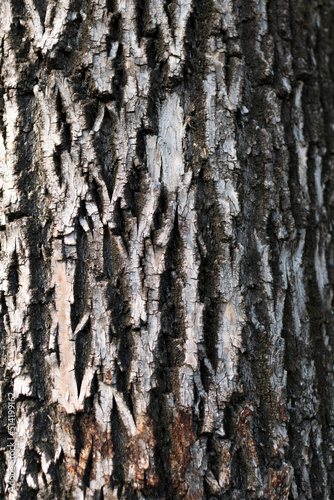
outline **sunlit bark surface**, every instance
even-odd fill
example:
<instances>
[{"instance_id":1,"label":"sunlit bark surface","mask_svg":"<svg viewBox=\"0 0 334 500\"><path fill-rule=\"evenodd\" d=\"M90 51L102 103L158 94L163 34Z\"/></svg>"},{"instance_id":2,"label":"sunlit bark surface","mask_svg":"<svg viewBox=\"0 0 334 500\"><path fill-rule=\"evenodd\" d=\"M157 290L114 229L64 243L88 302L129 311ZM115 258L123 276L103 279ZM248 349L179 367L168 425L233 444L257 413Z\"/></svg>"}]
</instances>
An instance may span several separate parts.
<instances>
[{"instance_id":1,"label":"sunlit bark surface","mask_svg":"<svg viewBox=\"0 0 334 500\"><path fill-rule=\"evenodd\" d=\"M132 499L329 500L334 498L333 294L334 280L333 212L334 198L334 3L326 0L0 0L0 373L2 401L0 467L2 499ZM16 401L15 488L9 489L7 398L13 392Z\"/></svg>"}]
</instances>

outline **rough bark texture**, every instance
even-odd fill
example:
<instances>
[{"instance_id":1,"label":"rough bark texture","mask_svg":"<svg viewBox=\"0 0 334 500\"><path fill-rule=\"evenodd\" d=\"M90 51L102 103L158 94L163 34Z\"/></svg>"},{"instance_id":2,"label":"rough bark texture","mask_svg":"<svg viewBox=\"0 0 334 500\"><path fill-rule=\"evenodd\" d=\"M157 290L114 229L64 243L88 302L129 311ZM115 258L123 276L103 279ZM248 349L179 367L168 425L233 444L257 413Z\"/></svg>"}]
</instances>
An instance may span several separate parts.
<instances>
[{"instance_id":1,"label":"rough bark texture","mask_svg":"<svg viewBox=\"0 0 334 500\"><path fill-rule=\"evenodd\" d=\"M334 282L333 210L334 206L334 4L328 0L0 0L0 159L1 209L0 332L2 396L0 470L2 495L14 499L215 499L328 500L334 498L333 292ZM9 492L7 395L13 392L16 402L16 488Z\"/></svg>"}]
</instances>

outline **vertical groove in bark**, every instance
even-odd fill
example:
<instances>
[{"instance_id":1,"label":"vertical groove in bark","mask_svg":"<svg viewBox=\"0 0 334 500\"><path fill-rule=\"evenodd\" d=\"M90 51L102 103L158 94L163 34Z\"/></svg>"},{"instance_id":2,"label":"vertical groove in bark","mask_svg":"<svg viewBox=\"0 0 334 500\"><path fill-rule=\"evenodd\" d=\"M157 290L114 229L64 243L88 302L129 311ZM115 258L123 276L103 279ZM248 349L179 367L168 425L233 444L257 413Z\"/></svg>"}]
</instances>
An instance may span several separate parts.
<instances>
[{"instance_id":1,"label":"vertical groove in bark","mask_svg":"<svg viewBox=\"0 0 334 500\"><path fill-rule=\"evenodd\" d=\"M334 495L333 472L334 418L333 367L333 235L334 11L330 1L232 0L69 1L5 0L0 4L0 308L1 440L0 493L10 498L227 499L329 499ZM10 391L16 398L16 490L9 494L9 454L6 448L6 398Z\"/></svg>"}]
</instances>

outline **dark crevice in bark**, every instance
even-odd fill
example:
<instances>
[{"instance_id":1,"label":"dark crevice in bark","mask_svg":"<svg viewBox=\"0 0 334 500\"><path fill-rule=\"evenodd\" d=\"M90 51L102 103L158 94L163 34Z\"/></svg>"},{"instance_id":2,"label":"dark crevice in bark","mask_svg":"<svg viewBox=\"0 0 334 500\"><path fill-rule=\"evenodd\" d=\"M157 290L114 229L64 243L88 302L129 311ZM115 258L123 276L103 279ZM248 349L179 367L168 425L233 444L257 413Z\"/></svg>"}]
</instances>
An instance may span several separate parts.
<instances>
[{"instance_id":1,"label":"dark crevice in bark","mask_svg":"<svg viewBox=\"0 0 334 500\"><path fill-rule=\"evenodd\" d=\"M86 299L86 283L88 272L88 267L87 263L88 255L88 243L87 236L84 230L77 219L76 226L77 242L76 246L77 248L77 257L73 288L74 300L73 304L71 306L71 321L72 331L74 332L84 312L86 305L85 303Z\"/></svg>"},{"instance_id":2,"label":"dark crevice in bark","mask_svg":"<svg viewBox=\"0 0 334 500\"><path fill-rule=\"evenodd\" d=\"M18 79L18 89L25 91L31 90L31 82L34 81L35 75L35 68L33 63L26 65L27 61L29 61L29 55L31 43L27 29L20 21L21 19L25 19L26 17L25 9L23 0L20 0L13 2L11 6L13 10L13 20L11 25L10 40L10 44L15 52L15 61L18 72L22 74L25 78Z\"/></svg>"},{"instance_id":3,"label":"dark crevice in bark","mask_svg":"<svg viewBox=\"0 0 334 500\"><path fill-rule=\"evenodd\" d=\"M99 130L95 135L94 140L94 146L102 178L107 188L110 199L111 199L115 182L115 171L116 165L113 157L114 149L113 141L114 125L114 118L105 106L103 121Z\"/></svg>"},{"instance_id":4,"label":"dark crevice in bark","mask_svg":"<svg viewBox=\"0 0 334 500\"><path fill-rule=\"evenodd\" d=\"M109 28L109 33L106 38L106 45L108 56L110 53L110 51L112 47L113 43L117 42L121 37L122 22L121 15L120 13L114 13L112 17L111 18Z\"/></svg>"},{"instance_id":5,"label":"dark crevice in bark","mask_svg":"<svg viewBox=\"0 0 334 500\"><path fill-rule=\"evenodd\" d=\"M156 367L154 375L156 382L155 388L151 390L148 414L153 419L153 429L156 445L154 459L157 468L157 472L159 480L156 495L160 498L178 498L175 489L173 489L171 456L173 445L173 438L171 424L173 418L171 409L168 404L168 396L176 393L177 374L174 369L170 364L170 355L168 351L170 343L165 337L166 332L163 328L167 325L164 319L155 354L156 360ZM161 282L161 287L165 287L167 283L167 275ZM170 288L164 288L165 293L170 293ZM175 311L170 311L169 319L172 319L171 315ZM169 240L173 242L173 234ZM167 316L167 307L164 312Z\"/></svg>"},{"instance_id":6,"label":"dark crevice in bark","mask_svg":"<svg viewBox=\"0 0 334 500\"><path fill-rule=\"evenodd\" d=\"M16 1L11 0L10 5L11 3L11 8L13 13L13 17L16 18L25 18L25 4L24 0L14 0Z\"/></svg>"},{"instance_id":7,"label":"dark crevice in bark","mask_svg":"<svg viewBox=\"0 0 334 500\"><path fill-rule=\"evenodd\" d=\"M236 450L233 455L231 466L231 473L232 481L231 490L233 491L233 487L239 492L247 491L247 475L248 477L247 468L247 464L245 461L241 448L238 446ZM233 493L231 493L230 496L231 500L233 499Z\"/></svg>"},{"instance_id":8,"label":"dark crevice in bark","mask_svg":"<svg viewBox=\"0 0 334 500\"><path fill-rule=\"evenodd\" d=\"M26 466L27 473L37 482L37 475L41 473L41 458L40 456L42 452L51 458L54 454L55 449L53 435L49 418L49 409L45 407L40 408L40 402L26 397L20 397L17 401L21 408L29 414L34 416L34 424L31 436L32 442L32 446L38 445L38 449L26 448L24 454L24 459ZM24 480L18 487L20 498L30 498L29 495L34 495L31 498L36 498L36 492L32 490ZM61 466L61 462L49 465L48 473L53 480L59 477ZM53 489L60 493L60 488L56 485Z\"/></svg>"},{"instance_id":9,"label":"dark crevice in bark","mask_svg":"<svg viewBox=\"0 0 334 500\"><path fill-rule=\"evenodd\" d=\"M127 82L126 69L125 61L123 51L123 45L120 40L116 55L113 61L114 76L112 80L112 93L114 98L116 102L116 106L119 113L122 106L124 93L124 89Z\"/></svg>"},{"instance_id":10,"label":"dark crevice in bark","mask_svg":"<svg viewBox=\"0 0 334 500\"><path fill-rule=\"evenodd\" d=\"M168 190L167 190L165 185L161 183L161 187L157 205L157 207L154 213L153 220L153 225L154 231L157 231L161 229L163 224L164 217L166 213L168 206Z\"/></svg>"},{"instance_id":11,"label":"dark crevice in bark","mask_svg":"<svg viewBox=\"0 0 334 500\"><path fill-rule=\"evenodd\" d=\"M177 2L174 0L164 0L164 5L163 3L164 10L167 16L169 28L170 28L173 39L175 35L176 22L175 15L175 11L177 8Z\"/></svg>"},{"instance_id":12,"label":"dark crevice in bark","mask_svg":"<svg viewBox=\"0 0 334 500\"><path fill-rule=\"evenodd\" d=\"M150 396L149 414L153 421L153 429L156 442L156 447L154 457L159 479L159 484L156 494L161 496L159 497L173 498L171 468L170 461L171 443L170 412L167 403L168 384L166 382L166 373L162 365L159 364L156 373L157 383L157 387L151 391Z\"/></svg>"},{"instance_id":13,"label":"dark crevice in bark","mask_svg":"<svg viewBox=\"0 0 334 500\"><path fill-rule=\"evenodd\" d=\"M91 184L90 195L91 193L92 198L95 202L96 205L101 219L102 219L104 211L104 205L103 201L102 190L100 186L98 184L95 179L92 179Z\"/></svg>"},{"instance_id":14,"label":"dark crevice in bark","mask_svg":"<svg viewBox=\"0 0 334 500\"><path fill-rule=\"evenodd\" d=\"M28 216L28 214L19 210L18 211L12 212L7 215L7 221L10 223L15 221L19 221L19 220L24 218Z\"/></svg>"},{"instance_id":15,"label":"dark crevice in bark","mask_svg":"<svg viewBox=\"0 0 334 500\"><path fill-rule=\"evenodd\" d=\"M51 498L60 498L64 491L62 485L65 480L65 475L64 464L65 458L63 450L61 450L58 460L53 463L51 463L49 467L48 472L52 479L51 488Z\"/></svg>"},{"instance_id":16,"label":"dark crevice in bark","mask_svg":"<svg viewBox=\"0 0 334 500\"><path fill-rule=\"evenodd\" d=\"M61 153L61 149L59 146L55 146L55 150L53 154L53 161L56 175L57 175L59 186L62 187L63 179L62 168Z\"/></svg>"},{"instance_id":17,"label":"dark crevice in bark","mask_svg":"<svg viewBox=\"0 0 334 500\"><path fill-rule=\"evenodd\" d=\"M117 0L106 0L106 4L107 12L110 13L115 13L117 8Z\"/></svg>"},{"instance_id":18,"label":"dark crevice in bark","mask_svg":"<svg viewBox=\"0 0 334 500\"><path fill-rule=\"evenodd\" d=\"M150 71L150 87L148 95L148 102L147 115L150 121L153 132L155 135L159 135L159 122L160 102L165 98L166 94L165 88L167 79L168 61L165 61L164 54L163 36L160 28L156 28L149 39L146 46L146 52L148 64Z\"/></svg>"},{"instance_id":19,"label":"dark crevice in bark","mask_svg":"<svg viewBox=\"0 0 334 500\"><path fill-rule=\"evenodd\" d=\"M52 430L52 424L50 420L50 409L43 405L41 408L34 408L34 415L35 419L34 422L33 435L33 439L34 443L39 443L39 449L34 451L38 451L38 455L36 455L36 460L33 461L32 473L35 474L39 473L41 471L40 452L43 451L47 453L50 457L54 455L56 445L54 437ZM32 410L31 407L28 411ZM29 460L28 462L28 468L29 466Z\"/></svg>"},{"instance_id":20,"label":"dark crevice in bark","mask_svg":"<svg viewBox=\"0 0 334 500\"><path fill-rule=\"evenodd\" d=\"M71 77L73 83L73 87L76 92L76 97L84 102L86 100L86 104L93 105L98 109L98 104L106 104L111 102L115 100L115 98L112 93L113 92L107 91L101 92L96 88L92 74L90 68L84 65L77 64L73 69Z\"/></svg>"},{"instance_id":21,"label":"dark crevice in bark","mask_svg":"<svg viewBox=\"0 0 334 500\"><path fill-rule=\"evenodd\" d=\"M85 441L84 428L83 430L85 417L83 413L76 413L73 423L73 432L75 439L75 458L78 463L81 452L84 447Z\"/></svg>"},{"instance_id":22,"label":"dark crevice in bark","mask_svg":"<svg viewBox=\"0 0 334 500\"><path fill-rule=\"evenodd\" d=\"M149 0L135 0L136 12L136 25L137 37L140 45L141 40L147 33L147 29L149 21Z\"/></svg>"},{"instance_id":23,"label":"dark crevice in bark","mask_svg":"<svg viewBox=\"0 0 334 500\"><path fill-rule=\"evenodd\" d=\"M103 243L103 271L106 276L111 280L113 278L114 274L114 265L111 246L111 237L109 228L106 226L104 226Z\"/></svg>"},{"instance_id":24,"label":"dark crevice in bark","mask_svg":"<svg viewBox=\"0 0 334 500\"><path fill-rule=\"evenodd\" d=\"M141 128L141 129L137 131L136 142L136 155L138 159L139 163L139 168L142 169L146 168L147 162L146 164L147 159L146 158L146 135L152 134L154 130L150 129Z\"/></svg>"},{"instance_id":25,"label":"dark crevice in bark","mask_svg":"<svg viewBox=\"0 0 334 500\"><path fill-rule=\"evenodd\" d=\"M133 415L133 405L132 401L131 384L129 384L129 371L133 355L132 352L132 340L131 329L127 328L124 332L119 343L120 345L118 352L118 356L117 363L114 367L116 378L116 387L120 394L121 394L129 409L131 414Z\"/></svg>"},{"instance_id":26,"label":"dark crevice in bark","mask_svg":"<svg viewBox=\"0 0 334 500\"><path fill-rule=\"evenodd\" d=\"M112 488L116 485L124 485L125 477L125 473L124 468L126 464L126 441L125 430L121 420L115 400L114 402L111 414L111 431L113 447L114 456L113 463L113 471L112 475L110 479L110 484Z\"/></svg>"},{"instance_id":27,"label":"dark crevice in bark","mask_svg":"<svg viewBox=\"0 0 334 500\"><path fill-rule=\"evenodd\" d=\"M206 48L208 37L210 33L211 24L211 20L213 12L213 4L212 0L208 0L202 1L198 0L194 0L192 4L192 10L188 19L187 23L185 41L184 45L186 56L184 67L184 73L185 85L188 86L194 85L194 87L198 86L202 87L203 83L199 78L193 78L194 75L205 72L206 60ZM193 81L189 82L191 78Z\"/></svg>"},{"instance_id":28,"label":"dark crevice in bark","mask_svg":"<svg viewBox=\"0 0 334 500\"><path fill-rule=\"evenodd\" d=\"M72 137L71 130L71 125L68 119L66 111L66 107L60 93L58 89L56 100L56 107L58 116L57 117L57 122L58 128L61 132L61 146L56 146L56 150L62 151L63 150L70 152L71 148Z\"/></svg>"},{"instance_id":29,"label":"dark crevice in bark","mask_svg":"<svg viewBox=\"0 0 334 500\"><path fill-rule=\"evenodd\" d=\"M38 207L40 206L39 197L39 181L36 169L33 162L35 153L35 137L31 120L31 117L35 115L35 104L34 99L29 96L23 96L17 95L18 106L20 110L20 114L19 133L16 141L17 161L14 168L14 172L16 177L16 186L20 194L20 207L19 211L22 216L34 216L38 217Z\"/></svg>"},{"instance_id":30,"label":"dark crevice in bark","mask_svg":"<svg viewBox=\"0 0 334 500\"><path fill-rule=\"evenodd\" d=\"M75 338L75 349L76 353L75 360L75 376L77 384L78 392L80 394L81 385L87 364L89 358L89 354L91 341L91 323L89 318L86 324L77 334Z\"/></svg>"},{"instance_id":31,"label":"dark crevice in bark","mask_svg":"<svg viewBox=\"0 0 334 500\"><path fill-rule=\"evenodd\" d=\"M66 123L67 119L65 110L63 104L62 98L59 90L58 90L56 98L56 108L58 116L57 117L57 122L58 130L62 129L61 128L63 123Z\"/></svg>"},{"instance_id":32,"label":"dark crevice in bark","mask_svg":"<svg viewBox=\"0 0 334 500\"><path fill-rule=\"evenodd\" d=\"M212 381L212 376L208 367L207 364L203 358L202 360L202 352L200 355L200 374L201 382L206 393L208 393L209 392Z\"/></svg>"},{"instance_id":33,"label":"dark crevice in bark","mask_svg":"<svg viewBox=\"0 0 334 500\"><path fill-rule=\"evenodd\" d=\"M242 46L242 51L247 62L247 66L246 73L250 72L251 76L250 80L254 87L272 83L272 73L268 72L266 59L264 58L270 54L270 46L266 44L267 34L260 34L261 28L261 15L255 1L236 0L235 3L238 15L238 20L239 34Z\"/></svg>"},{"instance_id":34,"label":"dark crevice in bark","mask_svg":"<svg viewBox=\"0 0 334 500\"><path fill-rule=\"evenodd\" d=\"M131 216L137 218L137 224L139 224L140 217L141 211L145 197L146 191L145 175L142 168L138 167L133 164L128 174L127 178L127 182L124 187L124 198L131 212Z\"/></svg>"},{"instance_id":35,"label":"dark crevice in bark","mask_svg":"<svg viewBox=\"0 0 334 500\"><path fill-rule=\"evenodd\" d=\"M203 159L203 150L206 146L206 136L205 125L207 118L205 111L205 96L203 84L207 70L206 51L206 47L210 33L213 9L213 4L211 0L200 1L196 0L192 4L193 8L189 16L186 27L186 33L184 45L185 57L182 79L182 97L185 114L190 119L188 127L185 134L185 163L187 168L191 168L197 176L202 171L206 173L208 166L208 162Z\"/></svg>"},{"instance_id":36,"label":"dark crevice in bark","mask_svg":"<svg viewBox=\"0 0 334 500\"><path fill-rule=\"evenodd\" d=\"M275 457L272 446L272 428L275 422L276 406L275 395L271 387L270 380L272 373L269 356L270 344L266 335L264 325L260 330L250 323L248 327L248 332L247 336L249 340L247 347L247 364L252 375L252 380L245 384L244 390L250 397L256 404L256 415L254 418L255 422L253 431L256 437L254 441L258 444L256 447L256 453L260 458L261 464L266 467L276 467L280 463ZM259 314L257 319L260 321ZM251 457L249 455L247 462Z\"/></svg>"},{"instance_id":37,"label":"dark crevice in bark","mask_svg":"<svg viewBox=\"0 0 334 500\"><path fill-rule=\"evenodd\" d=\"M57 324L54 334L54 350L49 351L55 353L58 367L60 366L60 356L59 337L59 324Z\"/></svg>"},{"instance_id":38,"label":"dark crevice in bark","mask_svg":"<svg viewBox=\"0 0 334 500\"><path fill-rule=\"evenodd\" d=\"M124 498L127 500L140 500L140 494L130 486L126 485L121 489L121 491L119 495L119 500L123 499Z\"/></svg>"},{"instance_id":39,"label":"dark crevice in bark","mask_svg":"<svg viewBox=\"0 0 334 500\"><path fill-rule=\"evenodd\" d=\"M32 349L25 352L25 366L29 371L32 381L33 394L41 400L47 397L48 387L48 381L44 374L46 372L45 359L45 345L46 341L47 323L45 303L46 281L46 264L41 252L40 243L42 240L43 230L38 220L29 219L25 233L25 238L26 244L29 249L30 292L31 298L27 313L30 329L29 329L33 345Z\"/></svg>"},{"instance_id":40,"label":"dark crevice in bark","mask_svg":"<svg viewBox=\"0 0 334 500\"><path fill-rule=\"evenodd\" d=\"M63 130L62 135L63 137L62 144L64 148L67 152L70 152L71 150L72 135L71 132L71 126L69 123L65 123L63 126Z\"/></svg>"},{"instance_id":41,"label":"dark crevice in bark","mask_svg":"<svg viewBox=\"0 0 334 500\"><path fill-rule=\"evenodd\" d=\"M208 466L208 470L212 473L214 477L217 482L219 481L219 459L216 452L215 447L215 436L210 435L208 436L207 447ZM205 486L205 491L207 492L208 498L210 498L212 491L208 488L208 484L206 481Z\"/></svg>"},{"instance_id":42,"label":"dark crevice in bark","mask_svg":"<svg viewBox=\"0 0 334 500\"><path fill-rule=\"evenodd\" d=\"M90 396L85 398L84 403L84 412L87 414L92 412L93 410L94 405L94 401L96 398L98 402L99 400L99 382L97 372L95 372L91 383L90 390Z\"/></svg>"},{"instance_id":43,"label":"dark crevice in bark","mask_svg":"<svg viewBox=\"0 0 334 500\"><path fill-rule=\"evenodd\" d=\"M108 302L108 309L110 313L109 339L111 343L116 341L118 348L117 361L114 366L116 373L116 386L118 391L122 394L130 409L132 411L131 391L129 385L129 370L133 355L132 350L132 332L130 312L126 279L122 270L118 266L120 263L118 257L113 248L112 238L107 236L104 243L105 247L104 254L107 271L110 275L110 281L107 286L106 295Z\"/></svg>"},{"instance_id":44,"label":"dark crevice in bark","mask_svg":"<svg viewBox=\"0 0 334 500\"><path fill-rule=\"evenodd\" d=\"M184 360L183 343L185 336L184 314L182 296L182 242L180 236L178 219L178 215L176 212L173 230L172 229L167 247L165 262L165 270L161 277L160 288L159 310L161 311L161 347L164 343L164 350L160 352L162 361L170 370L169 375L174 394L178 391L179 384L177 371L175 369L182 366Z\"/></svg>"},{"instance_id":45,"label":"dark crevice in bark","mask_svg":"<svg viewBox=\"0 0 334 500\"><path fill-rule=\"evenodd\" d=\"M19 495L27 500L37 500L37 492L28 486L26 478L24 478L23 482L19 489Z\"/></svg>"},{"instance_id":46,"label":"dark crevice in bark","mask_svg":"<svg viewBox=\"0 0 334 500\"><path fill-rule=\"evenodd\" d=\"M33 4L34 4L39 14L41 24L44 28L44 23L45 19L46 11L48 4L48 0L33 0Z\"/></svg>"},{"instance_id":47,"label":"dark crevice in bark","mask_svg":"<svg viewBox=\"0 0 334 500\"><path fill-rule=\"evenodd\" d=\"M203 82L206 76L206 46L210 33L213 9L213 4L210 0L205 2L193 2L191 12L187 22L184 46L185 54L182 85L183 89L182 102L189 123L185 135L185 158L186 168L192 169L196 177L197 186L195 208L197 212L197 243L200 260L198 283L199 300L204 304L203 317L204 351L200 356L200 372L203 386L207 392L210 386L210 376L202 358L205 352L214 370L218 364L217 352L217 345L219 324L219 310L221 306L221 298L219 290L219 267L221 260L221 243L224 238L224 226L217 201L218 194L215 189L214 182L210 180L211 174L207 160L203 159L203 150L206 146L205 113L205 95ZM174 6L173 2L169 2L168 9L172 15ZM195 74L202 77L194 78Z\"/></svg>"},{"instance_id":48,"label":"dark crevice in bark","mask_svg":"<svg viewBox=\"0 0 334 500\"><path fill-rule=\"evenodd\" d=\"M120 236L122 240L127 253L129 252L130 229L131 225L131 221L127 221L129 217L128 210L121 208L121 198L118 198L116 202L114 207L114 211L113 215L115 224L116 224L116 228L113 228L113 235ZM130 226L129 223L130 222Z\"/></svg>"},{"instance_id":49,"label":"dark crevice in bark","mask_svg":"<svg viewBox=\"0 0 334 500\"><path fill-rule=\"evenodd\" d=\"M16 249L15 249L12 255L11 262L9 266L8 273L8 291L9 295L13 295L14 296L18 293L19 287L19 279L18 268L19 270L18 261L18 257Z\"/></svg>"},{"instance_id":50,"label":"dark crevice in bark","mask_svg":"<svg viewBox=\"0 0 334 500\"><path fill-rule=\"evenodd\" d=\"M51 10L50 16L49 19L49 24L52 25L53 25L53 24L55 17L57 9L57 5L54 5Z\"/></svg>"},{"instance_id":51,"label":"dark crevice in bark","mask_svg":"<svg viewBox=\"0 0 334 500\"><path fill-rule=\"evenodd\" d=\"M170 461L170 455L172 451L172 431L170 425L171 414L167 404L168 393L177 397L179 383L177 368L183 364L182 340L185 335L180 278L178 275L181 263L182 249L178 221L178 214L176 213L173 230L170 235L165 258L165 270L161 277L160 286L160 298L159 309L161 313L161 327L156 354L157 364L155 375L157 382L157 387L151 391L149 413L153 420L154 433L157 443L157 452L155 456L159 478L159 491L168 498L177 497L176 493L173 489L173 473Z\"/></svg>"},{"instance_id":52,"label":"dark crevice in bark","mask_svg":"<svg viewBox=\"0 0 334 500\"><path fill-rule=\"evenodd\" d=\"M130 353L130 341L128 321L129 305L126 292L127 291L124 285L124 277L121 273L119 276L115 275L113 282L108 284L107 290L108 304L108 308L111 312L111 319L110 342L113 338L120 339L120 350L118 358L122 364L125 362L125 366L128 366L128 357Z\"/></svg>"},{"instance_id":53,"label":"dark crevice in bark","mask_svg":"<svg viewBox=\"0 0 334 500\"><path fill-rule=\"evenodd\" d=\"M224 412L224 421L225 438L232 441L234 444L231 455L231 482L230 487L231 493L227 492L226 494L226 498L233 498L233 490L241 491L245 491L247 487L248 476L247 465L244 459L244 456L241 449L240 438L240 432L237 425L237 421L240 410L244 407L247 400L245 393L238 392L234 392L226 405ZM239 367L239 374L242 379L244 375L241 369L245 367ZM225 496L221 497L225 500Z\"/></svg>"},{"instance_id":54,"label":"dark crevice in bark","mask_svg":"<svg viewBox=\"0 0 334 500\"><path fill-rule=\"evenodd\" d=\"M216 369L218 361L217 354L217 347L219 324L219 316L218 312L221 308L222 300L219 288L220 284L221 246L224 236L224 223L221 216L217 200L218 194L213 182L206 181L200 174L197 191L196 209L198 213L198 242L200 258L200 263L198 281L199 300L204 304L203 317L203 330L206 353L214 369Z\"/></svg>"},{"instance_id":55,"label":"dark crevice in bark","mask_svg":"<svg viewBox=\"0 0 334 500\"><path fill-rule=\"evenodd\" d=\"M82 104L84 114L86 123L88 130L90 130L93 128L96 118L98 114L98 102L90 99L85 94L79 97ZM77 89L80 91L80 88Z\"/></svg>"},{"instance_id":56,"label":"dark crevice in bark","mask_svg":"<svg viewBox=\"0 0 334 500\"><path fill-rule=\"evenodd\" d=\"M81 12L84 3L80 0L73 0L71 3L71 12L74 14L66 16L65 24L62 28L61 34L57 44L49 51L44 55L37 51L45 69L48 71L56 70L61 71L67 76L71 76L77 67L80 54L80 42L84 35L84 24ZM52 26L53 22L53 17L57 11L54 8L51 13L51 21L48 26Z\"/></svg>"}]
</instances>

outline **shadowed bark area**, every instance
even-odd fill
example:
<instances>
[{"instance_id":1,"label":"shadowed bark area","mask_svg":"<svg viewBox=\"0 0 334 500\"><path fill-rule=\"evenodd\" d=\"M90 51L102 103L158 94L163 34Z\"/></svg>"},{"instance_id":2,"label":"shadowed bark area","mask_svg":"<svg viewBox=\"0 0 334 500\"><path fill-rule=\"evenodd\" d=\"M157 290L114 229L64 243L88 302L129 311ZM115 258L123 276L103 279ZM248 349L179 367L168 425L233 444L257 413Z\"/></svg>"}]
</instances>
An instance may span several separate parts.
<instances>
[{"instance_id":1,"label":"shadowed bark area","mask_svg":"<svg viewBox=\"0 0 334 500\"><path fill-rule=\"evenodd\" d=\"M334 6L332 0L144 0L2 0L0 6L0 379L1 385L0 496L8 499L229 500L331 500L334 496L334 244ZM14 438L14 462L8 443Z\"/></svg>"}]
</instances>

